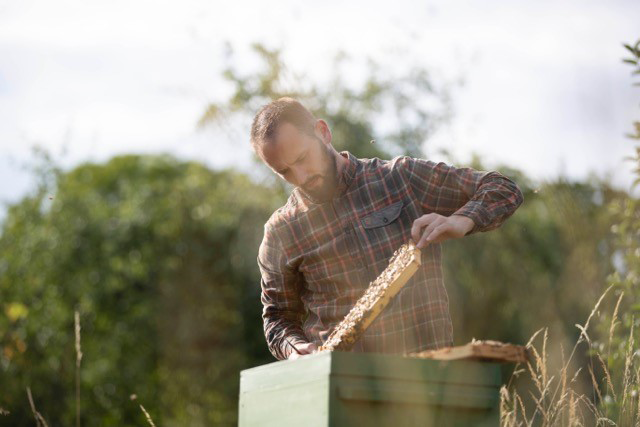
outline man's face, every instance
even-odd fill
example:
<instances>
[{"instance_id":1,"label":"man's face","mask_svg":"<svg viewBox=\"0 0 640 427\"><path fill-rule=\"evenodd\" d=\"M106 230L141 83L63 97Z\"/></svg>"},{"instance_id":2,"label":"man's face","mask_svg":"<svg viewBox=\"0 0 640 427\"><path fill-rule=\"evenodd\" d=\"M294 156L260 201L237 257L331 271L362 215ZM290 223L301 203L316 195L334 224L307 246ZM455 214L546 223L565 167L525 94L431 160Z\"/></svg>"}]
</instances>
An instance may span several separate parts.
<instances>
[{"instance_id":1,"label":"man's face","mask_svg":"<svg viewBox=\"0 0 640 427\"><path fill-rule=\"evenodd\" d=\"M288 182L301 189L309 195L318 200L329 200L338 184L337 161L329 144L324 142L318 137L314 137L300 131L292 124L286 122L280 124L272 140L264 145L262 149L262 154L266 163L279 175Z\"/></svg>"}]
</instances>

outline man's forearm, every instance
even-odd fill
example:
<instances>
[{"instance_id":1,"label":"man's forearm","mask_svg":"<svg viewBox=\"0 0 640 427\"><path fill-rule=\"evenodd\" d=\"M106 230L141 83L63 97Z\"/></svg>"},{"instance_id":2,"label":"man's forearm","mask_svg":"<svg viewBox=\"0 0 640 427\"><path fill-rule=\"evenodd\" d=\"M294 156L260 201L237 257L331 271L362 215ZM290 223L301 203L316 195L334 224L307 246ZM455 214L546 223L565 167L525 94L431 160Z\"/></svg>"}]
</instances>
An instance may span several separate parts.
<instances>
[{"instance_id":1,"label":"man's forearm","mask_svg":"<svg viewBox=\"0 0 640 427\"><path fill-rule=\"evenodd\" d=\"M523 202L523 195L517 184L497 171L486 171L478 170L468 167L456 167L445 163L406 156L399 156L395 165L403 174L425 213L434 213L448 217L455 215L466 216L474 222L474 227L466 233L467 235L480 231L488 231L501 225Z\"/></svg>"},{"instance_id":2,"label":"man's forearm","mask_svg":"<svg viewBox=\"0 0 640 427\"><path fill-rule=\"evenodd\" d=\"M496 228L503 224L506 219L510 217L523 202L524 198L522 191L515 182L498 172L492 171L485 175L472 198L463 206L454 213L454 215L462 215L472 219L475 225L467 234L467 235L482 231L488 231Z\"/></svg>"},{"instance_id":3,"label":"man's forearm","mask_svg":"<svg viewBox=\"0 0 640 427\"><path fill-rule=\"evenodd\" d=\"M268 347L270 351L276 359L281 360L287 359L294 350L293 346L300 343L304 343L308 342L299 320L290 319L291 314L288 316L282 312L271 310L265 310L263 314L264 330Z\"/></svg>"}]
</instances>

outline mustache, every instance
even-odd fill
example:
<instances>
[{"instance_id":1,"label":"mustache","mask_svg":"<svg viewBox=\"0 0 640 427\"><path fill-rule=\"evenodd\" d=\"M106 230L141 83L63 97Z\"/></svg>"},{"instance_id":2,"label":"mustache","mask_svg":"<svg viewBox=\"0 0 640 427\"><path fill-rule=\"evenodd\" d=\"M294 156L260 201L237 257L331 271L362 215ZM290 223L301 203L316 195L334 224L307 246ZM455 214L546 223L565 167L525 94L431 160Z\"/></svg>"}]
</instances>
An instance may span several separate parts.
<instances>
[{"instance_id":1,"label":"mustache","mask_svg":"<svg viewBox=\"0 0 640 427\"><path fill-rule=\"evenodd\" d=\"M306 181L303 185L304 187L308 187L310 183L314 182L317 178L321 178L323 176L319 175L315 175Z\"/></svg>"}]
</instances>

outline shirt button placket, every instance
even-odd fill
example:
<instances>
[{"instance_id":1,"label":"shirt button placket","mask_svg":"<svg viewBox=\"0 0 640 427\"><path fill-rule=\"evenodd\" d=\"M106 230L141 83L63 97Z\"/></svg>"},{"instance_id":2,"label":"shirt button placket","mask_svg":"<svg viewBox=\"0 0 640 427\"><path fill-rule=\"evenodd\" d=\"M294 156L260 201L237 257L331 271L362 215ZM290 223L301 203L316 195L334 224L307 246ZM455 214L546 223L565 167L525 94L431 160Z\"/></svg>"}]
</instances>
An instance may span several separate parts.
<instances>
[{"instance_id":1,"label":"shirt button placket","mask_svg":"<svg viewBox=\"0 0 640 427\"><path fill-rule=\"evenodd\" d=\"M363 254L360 249L361 245L360 247L359 237L356 230L354 230L353 237L352 241L354 245L354 252L350 255L355 262L355 264L358 269L362 269L364 267L363 258ZM347 198L345 196L344 201L346 210L349 211L348 202ZM351 225L348 225L349 233L351 233ZM353 221L357 221L357 219L353 219Z\"/></svg>"},{"instance_id":2,"label":"shirt button placket","mask_svg":"<svg viewBox=\"0 0 640 427\"><path fill-rule=\"evenodd\" d=\"M357 252L352 252L354 244L353 246L354 241L352 237L349 241L350 252L349 255L350 258L355 260L357 266L360 267L359 257L358 256ZM347 236L351 237L352 233L351 226L347 224L344 228L344 231Z\"/></svg>"},{"instance_id":3,"label":"shirt button placket","mask_svg":"<svg viewBox=\"0 0 640 427\"><path fill-rule=\"evenodd\" d=\"M354 263L358 269L362 268L363 264L361 261L361 255L358 250L359 246L355 240L358 237L354 235L353 238L349 239L349 247L356 250L355 252L351 252L347 255L354 261ZM352 236L352 225L348 222L344 225L343 230L346 235L350 237ZM346 196L338 199L344 204L345 212L349 211L348 201ZM334 211L337 217L339 217L337 206L340 203L333 203ZM350 221L350 218L347 218L347 221ZM334 202L338 200L334 200Z\"/></svg>"}]
</instances>

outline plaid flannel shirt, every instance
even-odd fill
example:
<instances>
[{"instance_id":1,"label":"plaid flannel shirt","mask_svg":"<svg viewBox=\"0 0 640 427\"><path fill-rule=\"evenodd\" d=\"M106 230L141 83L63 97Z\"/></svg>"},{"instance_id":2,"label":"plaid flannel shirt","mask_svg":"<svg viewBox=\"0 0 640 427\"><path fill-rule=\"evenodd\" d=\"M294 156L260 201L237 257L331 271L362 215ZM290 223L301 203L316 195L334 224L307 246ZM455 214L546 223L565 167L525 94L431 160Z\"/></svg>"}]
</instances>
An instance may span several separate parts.
<instances>
[{"instance_id":1,"label":"plaid flannel shirt","mask_svg":"<svg viewBox=\"0 0 640 427\"><path fill-rule=\"evenodd\" d=\"M291 343L312 342L319 346L327 339L334 326L343 319L368 286L386 267L394 251L411 238L411 228L415 219L432 212L447 216L454 214L470 217L475 225L466 235L491 230L501 225L523 203L523 194L515 182L496 171L479 171L407 156L397 156L390 160L358 158L346 150L341 155L349 160L340 175L336 192L332 200L320 204L298 187L294 188L285 205L275 211L264 225L264 236L259 248L257 259L261 274L262 317L267 345L276 359L286 359L293 350ZM432 243L421 249L422 265L392 301L357 341L352 351L399 353L432 349L453 345L453 334L448 297L443 281L441 262L441 243Z\"/></svg>"}]
</instances>

